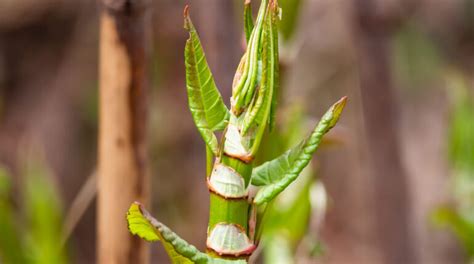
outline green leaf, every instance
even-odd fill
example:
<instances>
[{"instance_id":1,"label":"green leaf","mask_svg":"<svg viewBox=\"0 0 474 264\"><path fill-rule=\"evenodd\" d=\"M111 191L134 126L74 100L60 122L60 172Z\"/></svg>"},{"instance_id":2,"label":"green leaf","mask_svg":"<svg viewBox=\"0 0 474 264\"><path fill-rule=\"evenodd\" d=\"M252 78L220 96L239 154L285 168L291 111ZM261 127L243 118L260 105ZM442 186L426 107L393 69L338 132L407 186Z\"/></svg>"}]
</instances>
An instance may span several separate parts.
<instances>
[{"instance_id":1,"label":"green leaf","mask_svg":"<svg viewBox=\"0 0 474 264\"><path fill-rule=\"evenodd\" d=\"M270 3L272 6L265 15L262 39L262 45L263 49L262 54L262 76L258 92L245 116L242 129L244 135L253 124L257 124L262 127L258 128L263 130L269 118L271 110L271 106L273 99L276 80L275 71L278 70L278 58L278 33L276 29L276 16L277 8Z\"/></svg>"},{"instance_id":2,"label":"green leaf","mask_svg":"<svg viewBox=\"0 0 474 264\"><path fill-rule=\"evenodd\" d=\"M458 169L474 172L474 101L469 92L469 82L457 74L452 73L448 79L449 88L453 98L453 102L452 117L450 121L450 131L449 152L451 161L454 167Z\"/></svg>"},{"instance_id":3,"label":"green leaf","mask_svg":"<svg viewBox=\"0 0 474 264\"><path fill-rule=\"evenodd\" d=\"M292 149L286 152L279 157L271 161L265 163L255 169L252 175L252 184L258 186L264 185L258 192L253 203L260 204L270 201L280 193L299 176L300 172L305 168L311 159L313 154L318 148L323 136L336 124L345 105L348 98L344 97L336 103L328 110L309 137Z\"/></svg>"},{"instance_id":4,"label":"green leaf","mask_svg":"<svg viewBox=\"0 0 474 264\"><path fill-rule=\"evenodd\" d=\"M28 257L32 263L43 264L57 264L68 263L67 255L62 244L62 224L63 222L61 201L56 188L51 179L51 175L43 158L36 151L32 150L28 154L23 169L24 184L23 188L24 192L23 200L24 209L26 220L22 226L25 236L25 251L28 252Z\"/></svg>"},{"instance_id":5,"label":"green leaf","mask_svg":"<svg viewBox=\"0 0 474 264\"><path fill-rule=\"evenodd\" d=\"M301 5L303 0L280 0L280 4L282 8L283 12L282 20L282 24L280 28L283 37L285 41L289 41L294 34L296 29L298 28L296 24L297 24L299 18Z\"/></svg>"},{"instance_id":6,"label":"green leaf","mask_svg":"<svg viewBox=\"0 0 474 264\"><path fill-rule=\"evenodd\" d=\"M273 59L274 63L273 68L274 66L273 79L274 79L273 86L273 93L272 97L270 114L269 121L269 128L272 132L275 125L277 103L279 98L280 88L280 83L279 54L278 23L279 19L277 19L278 15L276 12L280 12L280 10L276 10L277 6L275 8L272 23L272 32L273 54L274 58Z\"/></svg>"},{"instance_id":7,"label":"green leaf","mask_svg":"<svg viewBox=\"0 0 474 264\"><path fill-rule=\"evenodd\" d=\"M252 15L251 0L247 0L245 1L244 10L244 27L247 44L249 42L253 28L254 28L254 23Z\"/></svg>"},{"instance_id":8,"label":"green leaf","mask_svg":"<svg viewBox=\"0 0 474 264\"><path fill-rule=\"evenodd\" d=\"M474 223L468 221L462 217L456 212L452 208L442 207L437 210L432 217L433 222L439 226L446 227L452 230L458 238L458 239L462 241L463 245L467 252L470 257L474 257Z\"/></svg>"},{"instance_id":9,"label":"green leaf","mask_svg":"<svg viewBox=\"0 0 474 264\"><path fill-rule=\"evenodd\" d=\"M150 213L143 208L137 201L130 206L127 215L128 227L131 233L140 237L145 240L150 242L161 241L173 264L191 264L195 263L200 264L225 264L229 263L236 264L245 264L246 262L242 260L224 260L213 258L201 252L181 238L166 226L152 217Z\"/></svg>"},{"instance_id":10,"label":"green leaf","mask_svg":"<svg viewBox=\"0 0 474 264\"><path fill-rule=\"evenodd\" d=\"M311 175L311 171L307 172L306 177L299 177L296 182L284 191L267 210L269 210L265 223L263 223L263 237L266 237L276 233L285 234L287 240L294 246L298 244L308 232L308 225L311 213L310 190L314 183L313 175Z\"/></svg>"},{"instance_id":11,"label":"green leaf","mask_svg":"<svg viewBox=\"0 0 474 264\"><path fill-rule=\"evenodd\" d=\"M252 31L249 41L247 45L247 50L240 64L235 77L232 98L232 112L238 117L254 97L254 92L259 81L259 77L261 76L261 65L262 36L264 21L268 5L268 0L262 0L255 26Z\"/></svg>"},{"instance_id":12,"label":"green leaf","mask_svg":"<svg viewBox=\"0 0 474 264\"><path fill-rule=\"evenodd\" d=\"M128 227L131 233L140 237L145 240L150 242L161 241L173 263L195 263L192 261L196 261L206 258L205 254L198 251L194 246L190 245L179 237L167 227L152 217L139 203L135 202L131 206L127 214Z\"/></svg>"},{"instance_id":13,"label":"green leaf","mask_svg":"<svg viewBox=\"0 0 474 264\"><path fill-rule=\"evenodd\" d=\"M296 263L295 260L295 256L294 252L293 247L289 241L288 241L284 235L275 235L268 237L265 244L264 251L263 249L265 263L272 264L292 264Z\"/></svg>"},{"instance_id":14,"label":"green leaf","mask_svg":"<svg viewBox=\"0 0 474 264\"><path fill-rule=\"evenodd\" d=\"M189 32L189 38L186 43L185 52L186 79L189 107L196 125L201 135L206 143L215 155L218 153L218 142L216 137L213 132L224 129L229 118L229 112L223 101L221 96L217 88L207 62L197 33L189 16L187 6L184 13L185 19L185 27Z\"/></svg>"},{"instance_id":15,"label":"green leaf","mask_svg":"<svg viewBox=\"0 0 474 264\"><path fill-rule=\"evenodd\" d=\"M10 177L5 169L0 166L0 217L1 221L0 228L0 262L6 264L23 263L27 263L25 256L24 247L21 238L21 229L18 222L15 218L15 211L11 203L10 198L11 186Z\"/></svg>"}]
</instances>

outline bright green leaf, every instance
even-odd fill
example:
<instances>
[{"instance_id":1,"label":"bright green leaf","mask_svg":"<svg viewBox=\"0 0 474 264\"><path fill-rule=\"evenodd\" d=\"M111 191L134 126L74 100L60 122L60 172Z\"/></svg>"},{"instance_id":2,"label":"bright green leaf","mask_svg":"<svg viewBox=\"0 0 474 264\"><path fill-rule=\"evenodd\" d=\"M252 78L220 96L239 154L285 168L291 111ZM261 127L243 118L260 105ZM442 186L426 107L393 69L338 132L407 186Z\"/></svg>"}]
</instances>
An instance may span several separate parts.
<instances>
[{"instance_id":1,"label":"bright green leaf","mask_svg":"<svg viewBox=\"0 0 474 264\"><path fill-rule=\"evenodd\" d=\"M196 125L201 135L211 150L216 155L218 151L218 141L213 131L221 130L225 127L229 117L229 112L223 101L221 96L217 88L207 62L197 33L188 14L188 7L185 10L185 27L189 32L189 38L186 43L185 53L186 78L189 107Z\"/></svg>"},{"instance_id":2,"label":"bright green leaf","mask_svg":"<svg viewBox=\"0 0 474 264\"><path fill-rule=\"evenodd\" d=\"M140 237L145 240L150 242L161 241L173 264L191 264L195 263L200 264L245 264L246 262L242 260L234 260L236 261L216 259L204 254L181 238L166 226L152 217L150 213L143 208L139 203L136 202L131 205L127 214L128 227L131 233Z\"/></svg>"},{"instance_id":3,"label":"bright green leaf","mask_svg":"<svg viewBox=\"0 0 474 264\"><path fill-rule=\"evenodd\" d=\"M206 258L205 254L198 251L194 246L190 245L180 238L167 227L155 219L138 203L133 203L130 208L127 214L128 226L131 233L140 237L145 240L150 242L161 241L173 263L183 263L183 264L196 262L200 259L204 259Z\"/></svg>"},{"instance_id":4,"label":"bright green leaf","mask_svg":"<svg viewBox=\"0 0 474 264\"><path fill-rule=\"evenodd\" d=\"M305 168L311 159L313 154L318 148L323 136L336 124L346 103L346 97L344 97L330 108L323 117L309 137L294 148L281 155L281 156L258 167L254 171L252 175L252 184L258 186L265 185L258 192L253 203L260 204L270 201L280 193L299 176L300 172Z\"/></svg>"},{"instance_id":5,"label":"bright green leaf","mask_svg":"<svg viewBox=\"0 0 474 264\"><path fill-rule=\"evenodd\" d=\"M154 242L160 240L159 234L156 232L155 228L148 219L144 217L140 204L134 202L129 209L127 215L128 227L131 233L138 236L143 239L149 242Z\"/></svg>"}]
</instances>

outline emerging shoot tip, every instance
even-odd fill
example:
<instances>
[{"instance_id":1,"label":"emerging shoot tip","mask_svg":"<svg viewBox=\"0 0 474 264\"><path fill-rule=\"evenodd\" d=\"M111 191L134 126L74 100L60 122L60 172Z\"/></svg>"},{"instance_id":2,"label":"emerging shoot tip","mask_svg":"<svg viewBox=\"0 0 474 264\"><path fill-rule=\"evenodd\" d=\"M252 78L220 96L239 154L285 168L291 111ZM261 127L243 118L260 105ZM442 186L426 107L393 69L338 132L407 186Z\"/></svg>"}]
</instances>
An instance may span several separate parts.
<instances>
[{"instance_id":1,"label":"emerging shoot tip","mask_svg":"<svg viewBox=\"0 0 474 264\"><path fill-rule=\"evenodd\" d=\"M189 16L189 7L190 7L189 5L185 5L183 13L184 18L187 19Z\"/></svg>"},{"instance_id":2,"label":"emerging shoot tip","mask_svg":"<svg viewBox=\"0 0 474 264\"><path fill-rule=\"evenodd\" d=\"M189 15L189 5L186 5L184 8L183 12L184 22L184 28L188 30L192 29L191 28L191 21Z\"/></svg>"}]
</instances>

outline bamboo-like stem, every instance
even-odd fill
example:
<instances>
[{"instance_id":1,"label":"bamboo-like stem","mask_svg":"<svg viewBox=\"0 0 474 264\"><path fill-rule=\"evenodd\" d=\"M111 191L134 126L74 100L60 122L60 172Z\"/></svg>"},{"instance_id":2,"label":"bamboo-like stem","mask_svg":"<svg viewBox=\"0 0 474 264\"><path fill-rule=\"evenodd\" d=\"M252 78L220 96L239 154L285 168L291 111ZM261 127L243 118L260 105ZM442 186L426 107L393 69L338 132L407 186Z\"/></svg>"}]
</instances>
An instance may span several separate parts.
<instances>
[{"instance_id":1,"label":"bamboo-like stem","mask_svg":"<svg viewBox=\"0 0 474 264\"><path fill-rule=\"evenodd\" d=\"M210 212L207 243L208 251L218 258L227 258L248 259L255 249L258 242L254 241L255 221L250 217L251 203L248 196L253 167L253 160L259 147L271 110L270 104L275 86L275 64L278 52L272 26L277 10L277 1L262 0L255 27L249 37L248 49L243 58L245 63L240 65L237 71L238 81L233 84L233 95L231 99L232 112L228 126L224 133L224 140L221 144L222 152L218 154L208 184L211 195L210 200ZM263 67L260 88L257 93L255 85L258 73L257 66L259 58L263 63ZM256 115L252 106L259 110L264 107L261 113L266 117L257 126L255 122ZM262 47L268 40L271 45ZM264 95L268 101L264 104Z\"/></svg>"},{"instance_id":2,"label":"bamboo-like stem","mask_svg":"<svg viewBox=\"0 0 474 264\"><path fill-rule=\"evenodd\" d=\"M250 204L247 196L236 198L227 198L217 193L210 191L210 214L208 228L208 232L210 232L215 228L217 224L226 224L239 226L250 239L249 228L249 218ZM244 179L246 188L248 187L253 167L253 163L246 163L236 158L230 157L223 153L222 156L217 159L216 165L220 163L236 171ZM228 257L245 259L249 257L254 248L252 246L249 250L241 252L236 252L233 254L224 254L221 252L217 252L211 248L209 248L209 233L208 234L208 252L217 257L222 257L226 258Z\"/></svg>"},{"instance_id":3,"label":"bamboo-like stem","mask_svg":"<svg viewBox=\"0 0 474 264\"><path fill-rule=\"evenodd\" d=\"M100 40L100 89L98 175L98 232L97 259L98 263L148 263L146 242L130 235L125 224L125 215L130 202L136 200L147 203L149 194L147 187L149 179L147 168L145 136L146 122L147 66L146 60L149 40L148 31L151 27L146 12L146 1L116 0L102 0L102 6Z\"/></svg>"}]
</instances>

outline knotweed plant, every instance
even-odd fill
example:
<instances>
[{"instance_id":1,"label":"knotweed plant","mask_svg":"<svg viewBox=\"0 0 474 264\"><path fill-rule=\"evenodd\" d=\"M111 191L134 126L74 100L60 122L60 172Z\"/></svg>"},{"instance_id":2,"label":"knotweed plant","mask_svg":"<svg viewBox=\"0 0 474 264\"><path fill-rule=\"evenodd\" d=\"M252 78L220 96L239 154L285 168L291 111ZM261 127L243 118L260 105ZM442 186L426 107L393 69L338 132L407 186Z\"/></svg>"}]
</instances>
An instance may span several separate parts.
<instances>
[{"instance_id":1,"label":"knotweed plant","mask_svg":"<svg viewBox=\"0 0 474 264\"><path fill-rule=\"evenodd\" d=\"M232 86L231 109L227 109L217 88L207 62L197 33L189 16L189 7L184 8L184 26L189 32L189 38L186 43L185 54L186 77L189 107L196 126L206 144L207 162L207 175L205 180L210 193L210 212L206 243L207 247L206 253L200 251L179 237L167 227L155 219L136 201L130 208L127 216L130 232L148 241L161 241L173 263L246 263L258 245L262 228L261 223L267 206L279 194L295 181L303 169L307 166L323 137L337 122L346 102L345 97L338 101L326 112L310 135L298 144L275 159L254 168L254 159L258 153L260 144L266 130L271 130L275 123L276 103L279 81L278 22L281 15L281 11L276 0L262 0L256 20L252 18L250 1L246 1L244 15L245 34L247 42L246 50L238 66ZM251 185L258 189L255 194L249 194ZM219 141L214 133L222 130L222 137Z\"/></svg>"}]
</instances>

